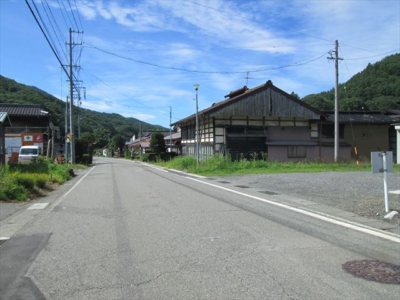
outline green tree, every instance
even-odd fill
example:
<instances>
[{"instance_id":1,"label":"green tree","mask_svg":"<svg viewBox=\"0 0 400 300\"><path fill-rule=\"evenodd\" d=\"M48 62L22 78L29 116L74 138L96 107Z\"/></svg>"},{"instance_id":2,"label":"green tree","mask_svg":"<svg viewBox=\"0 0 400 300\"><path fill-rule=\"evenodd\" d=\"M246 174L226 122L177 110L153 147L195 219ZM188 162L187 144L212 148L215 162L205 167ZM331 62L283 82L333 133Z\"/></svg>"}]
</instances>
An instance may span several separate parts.
<instances>
[{"instance_id":1,"label":"green tree","mask_svg":"<svg viewBox=\"0 0 400 300\"><path fill-rule=\"evenodd\" d=\"M95 129L94 128L93 135L94 137L96 142L100 145L106 145L109 141L111 133L110 130L103 127L99 127Z\"/></svg>"},{"instance_id":2,"label":"green tree","mask_svg":"<svg viewBox=\"0 0 400 300\"><path fill-rule=\"evenodd\" d=\"M296 98L296 99L300 100L300 96L296 93L292 91L290 95Z\"/></svg>"},{"instance_id":3,"label":"green tree","mask_svg":"<svg viewBox=\"0 0 400 300\"><path fill-rule=\"evenodd\" d=\"M166 152L166 147L165 143L164 136L161 132L154 132L151 137L150 144L150 148L152 153L154 153L158 155Z\"/></svg>"},{"instance_id":4,"label":"green tree","mask_svg":"<svg viewBox=\"0 0 400 300\"><path fill-rule=\"evenodd\" d=\"M124 150L125 144L125 140L121 134L116 134L118 135L113 136L109 144L109 147L108 147L112 154L113 154L114 151L118 151L119 149L119 153L122 154Z\"/></svg>"},{"instance_id":5,"label":"green tree","mask_svg":"<svg viewBox=\"0 0 400 300\"><path fill-rule=\"evenodd\" d=\"M81 136L81 140L87 144L87 145L91 145L91 144L95 143L95 138L93 133L89 132L83 132Z\"/></svg>"},{"instance_id":6,"label":"green tree","mask_svg":"<svg viewBox=\"0 0 400 300\"><path fill-rule=\"evenodd\" d=\"M330 101L330 100L319 94L312 94L307 96L302 99L304 102L317 109L322 110L333 110L334 108L334 103Z\"/></svg>"},{"instance_id":7,"label":"green tree","mask_svg":"<svg viewBox=\"0 0 400 300\"><path fill-rule=\"evenodd\" d=\"M353 97L349 98L339 99L339 109L342 111L361 111L362 109L366 109L366 103L361 99L356 97Z\"/></svg>"}]
</instances>

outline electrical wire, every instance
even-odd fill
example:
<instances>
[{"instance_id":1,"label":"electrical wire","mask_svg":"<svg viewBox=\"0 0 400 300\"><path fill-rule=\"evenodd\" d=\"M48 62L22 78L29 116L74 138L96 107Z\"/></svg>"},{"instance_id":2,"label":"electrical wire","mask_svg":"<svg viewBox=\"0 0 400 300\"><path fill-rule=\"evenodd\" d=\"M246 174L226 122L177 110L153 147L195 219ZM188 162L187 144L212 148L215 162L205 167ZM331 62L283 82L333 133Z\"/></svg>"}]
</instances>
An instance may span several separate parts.
<instances>
[{"instance_id":1,"label":"electrical wire","mask_svg":"<svg viewBox=\"0 0 400 300\"><path fill-rule=\"evenodd\" d=\"M344 60L361 60L371 58L373 58L386 55L392 53L396 52L400 50L400 48L396 48L398 49L393 50L383 53L372 56L357 58L348 58Z\"/></svg>"},{"instance_id":2,"label":"electrical wire","mask_svg":"<svg viewBox=\"0 0 400 300\"><path fill-rule=\"evenodd\" d=\"M83 26L79 12L79 11L76 0L74 0L77 14L78 15L78 19L81 26L81 30L83 33L84 29Z\"/></svg>"},{"instance_id":3,"label":"electrical wire","mask_svg":"<svg viewBox=\"0 0 400 300\"><path fill-rule=\"evenodd\" d=\"M46 34L46 33L43 28L36 16L29 3L28 0L25 0L26 5L27 4L30 11L39 27L43 34L51 49L56 57L64 71L67 75L68 78L70 78L69 74L65 68L65 67L58 54L54 48L52 44Z\"/></svg>"},{"instance_id":4,"label":"electrical wire","mask_svg":"<svg viewBox=\"0 0 400 300\"><path fill-rule=\"evenodd\" d=\"M130 100L131 100L141 105L145 108L153 109L154 108L145 105L139 101L131 98L131 97L123 93L105 82L96 76L88 72L87 70L83 69L83 72L93 77L111 89L117 92ZM126 107L130 107L128 104Z\"/></svg>"},{"instance_id":5,"label":"electrical wire","mask_svg":"<svg viewBox=\"0 0 400 300\"><path fill-rule=\"evenodd\" d=\"M48 4L47 0L46 0L42 0L42 6L45 13L53 30L54 34L63 53L66 60L67 60L67 53L64 51L62 50L64 49L60 40L59 35L61 35L61 38L64 42L64 44L66 40L61 31ZM51 17L50 19L49 13L54 21L52 23ZM58 33L57 33L54 26L55 25L58 31ZM45 1L44 2L46 5L43 4L43 1ZM46 7L47 5L47 9L46 11Z\"/></svg>"},{"instance_id":6,"label":"electrical wire","mask_svg":"<svg viewBox=\"0 0 400 300\"><path fill-rule=\"evenodd\" d=\"M69 4L70 9L74 22L74 23L76 26L77 30L79 30L79 27L75 17L74 10L72 8L70 0L66 0L68 1L68 6Z\"/></svg>"},{"instance_id":7,"label":"electrical wire","mask_svg":"<svg viewBox=\"0 0 400 300\"><path fill-rule=\"evenodd\" d=\"M315 58L301 63L298 62L286 65L274 67L257 69L252 70L238 71L220 71L198 70L192 70L181 68L166 66L161 65L148 62L134 59L126 56L121 55L105 50L85 42L85 45L91 46L87 48L92 48L104 53L123 59L135 62L137 63L151 66L164 69L179 71L191 73L214 74L246 74L250 72L253 73L258 72L262 72L281 69L291 67L299 66L308 64L317 60L324 56L329 52L325 52L321 55Z\"/></svg>"}]
</instances>

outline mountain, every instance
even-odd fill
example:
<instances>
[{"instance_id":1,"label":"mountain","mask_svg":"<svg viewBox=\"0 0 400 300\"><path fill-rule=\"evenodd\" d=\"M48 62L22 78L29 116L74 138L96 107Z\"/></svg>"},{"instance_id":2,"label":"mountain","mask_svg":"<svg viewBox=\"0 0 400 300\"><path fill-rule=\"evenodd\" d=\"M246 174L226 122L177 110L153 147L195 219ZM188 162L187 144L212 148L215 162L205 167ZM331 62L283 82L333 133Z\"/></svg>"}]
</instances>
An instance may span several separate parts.
<instances>
[{"instance_id":1,"label":"mountain","mask_svg":"<svg viewBox=\"0 0 400 300\"><path fill-rule=\"evenodd\" d=\"M391 109L396 110L400 110L400 54L396 54L387 57L380 61L374 64L370 64L361 72L357 74L345 83L339 85L339 110L344 111L359 111L363 110L370 111L383 111ZM302 100L308 104L320 110L334 110L334 88L333 90L305 96Z\"/></svg>"},{"instance_id":2,"label":"mountain","mask_svg":"<svg viewBox=\"0 0 400 300\"><path fill-rule=\"evenodd\" d=\"M0 103L27 104L40 104L42 110L49 112L52 123L56 126L59 126L63 133L65 122L65 102L64 102L49 94L35 87L21 84L13 80L0 75ZM140 121L134 118L126 118L118 114L102 113L83 108L79 108L80 122L81 133L88 132L92 132L97 128L102 128L109 129L112 136L120 134L126 139L131 138L134 134L138 135L140 124L141 123L143 131L167 131L168 129L158 125L154 125ZM74 111L73 115L75 119L78 114L78 108L74 107ZM73 123L77 124L76 119Z\"/></svg>"}]
</instances>

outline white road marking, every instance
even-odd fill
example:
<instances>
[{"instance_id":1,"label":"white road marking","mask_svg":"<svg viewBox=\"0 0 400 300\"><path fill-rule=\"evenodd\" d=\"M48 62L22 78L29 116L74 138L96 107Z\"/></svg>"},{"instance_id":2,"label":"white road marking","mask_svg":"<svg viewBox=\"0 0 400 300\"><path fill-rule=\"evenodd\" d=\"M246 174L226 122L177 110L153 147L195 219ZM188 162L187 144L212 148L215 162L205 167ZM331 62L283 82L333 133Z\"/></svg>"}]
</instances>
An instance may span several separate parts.
<instances>
[{"instance_id":1,"label":"white road marking","mask_svg":"<svg viewBox=\"0 0 400 300\"><path fill-rule=\"evenodd\" d=\"M313 212L294 207L284 204L258 197L247 194L224 187L223 187L189 177L184 177L197 182L203 184L227 191L233 193L249 198L266 203L290 210L321 220L344 227L375 236L395 242L400 244L400 238L396 234L391 235L386 232L370 227L348 221L343 219L337 218L336 219L331 216L321 213Z\"/></svg>"},{"instance_id":2,"label":"white road marking","mask_svg":"<svg viewBox=\"0 0 400 300\"><path fill-rule=\"evenodd\" d=\"M400 195L400 190L395 190L394 191L390 191L388 192L392 194L396 194Z\"/></svg>"},{"instance_id":3,"label":"white road marking","mask_svg":"<svg viewBox=\"0 0 400 300\"><path fill-rule=\"evenodd\" d=\"M36 203L27 208L27 210L41 210L45 208L50 204L48 203Z\"/></svg>"},{"instance_id":4,"label":"white road marking","mask_svg":"<svg viewBox=\"0 0 400 300\"><path fill-rule=\"evenodd\" d=\"M55 202L51 205L52 209L53 209L61 203L67 195L75 189L86 176L88 176L91 171L93 171L96 166L94 166L77 182L63 195Z\"/></svg>"}]
</instances>

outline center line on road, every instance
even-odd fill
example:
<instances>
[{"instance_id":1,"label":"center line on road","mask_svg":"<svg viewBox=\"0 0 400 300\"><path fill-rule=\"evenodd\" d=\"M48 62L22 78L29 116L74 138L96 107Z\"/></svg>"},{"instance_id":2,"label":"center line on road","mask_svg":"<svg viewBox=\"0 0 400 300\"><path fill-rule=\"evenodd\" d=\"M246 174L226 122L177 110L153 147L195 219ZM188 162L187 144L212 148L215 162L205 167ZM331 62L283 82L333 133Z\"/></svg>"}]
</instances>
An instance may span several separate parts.
<instances>
[{"instance_id":1,"label":"center line on road","mask_svg":"<svg viewBox=\"0 0 400 300\"><path fill-rule=\"evenodd\" d=\"M189 177L184 177L197 182L203 184L227 191L233 193L249 198L266 203L290 210L321 220L344 227L375 236L398 243L400 243L400 238L396 236L389 235L388 233L369 227L354 223L351 223L345 220L341 220L335 219L330 216L319 213L309 211L298 208L288 205L280 203L270 200L254 196L224 187L223 187Z\"/></svg>"}]
</instances>

